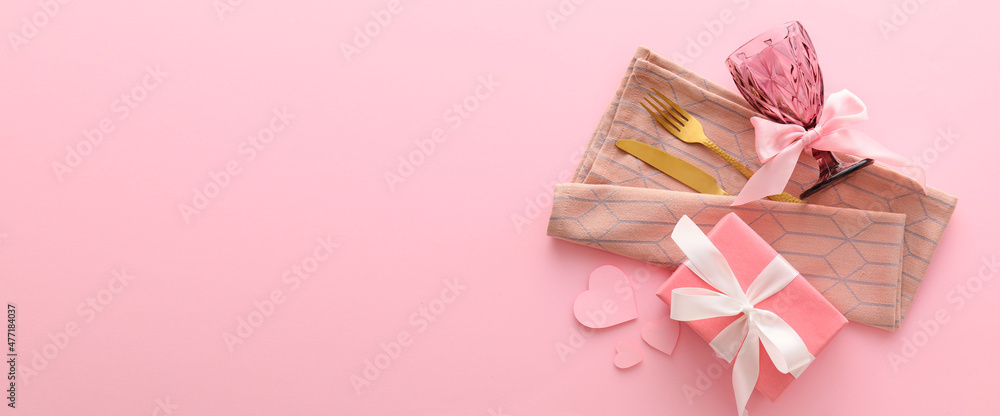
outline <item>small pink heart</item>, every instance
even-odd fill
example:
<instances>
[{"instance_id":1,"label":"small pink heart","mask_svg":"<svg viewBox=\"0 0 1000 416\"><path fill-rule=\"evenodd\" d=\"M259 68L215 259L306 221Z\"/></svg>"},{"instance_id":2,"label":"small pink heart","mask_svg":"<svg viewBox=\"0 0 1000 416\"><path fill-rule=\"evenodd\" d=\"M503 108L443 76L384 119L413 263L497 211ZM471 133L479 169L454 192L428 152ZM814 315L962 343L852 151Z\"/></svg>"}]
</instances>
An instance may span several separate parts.
<instances>
[{"instance_id":1,"label":"small pink heart","mask_svg":"<svg viewBox=\"0 0 1000 416\"><path fill-rule=\"evenodd\" d=\"M590 276L589 283L589 290L579 294L574 303L574 314L577 320L583 325L590 328L605 328L633 320L637 318L637 312L632 288L625 273L616 267L607 265L595 269Z\"/></svg>"},{"instance_id":2,"label":"small pink heart","mask_svg":"<svg viewBox=\"0 0 1000 416\"><path fill-rule=\"evenodd\" d=\"M617 342L616 347L616 354L614 358L614 362L615 366L621 369L626 369L634 366L642 362L643 358L642 352L635 343L627 339L622 339Z\"/></svg>"},{"instance_id":3,"label":"small pink heart","mask_svg":"<svg viewBox=\"0 0 1000 416\"><path fill-rule=\"evenodd\" d=\"M679 322L672 320L669 316L665 316L658 321L651 321L644 324L641 329L641 336L644 341L653 348L666 354L671 355L678 341L680 330Z\"/></svg>"}]
</instances>

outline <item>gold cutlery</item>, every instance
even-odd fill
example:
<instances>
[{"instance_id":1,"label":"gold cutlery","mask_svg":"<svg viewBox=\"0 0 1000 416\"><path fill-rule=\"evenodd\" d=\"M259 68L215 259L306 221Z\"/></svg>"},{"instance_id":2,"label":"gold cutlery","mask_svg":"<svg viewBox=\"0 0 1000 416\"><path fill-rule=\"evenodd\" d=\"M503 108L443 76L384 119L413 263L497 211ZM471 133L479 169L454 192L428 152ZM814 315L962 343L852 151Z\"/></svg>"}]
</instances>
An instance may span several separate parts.
<instances>
[{"instance_id":1,"label":"gold cutlery","mask_svg":"<svg viewBox=\"0 0 1000 416\"><path fill-rule=\"evenodd\" d=\"M707 147L722 158L748 179L752 176L753 172L719 147L706 136L700 122L684 109L667 98L653 87L654 93L645 98L646 102L656 110L651 109L644 104L640 103L645 110L650 113L657 122L670 133L682 141L691 144L700 144ZM786 192L780 194L767 197L776 201L802 203L802 201Z\"/></svg>"},{"instance_id":2,"label":"gold cutlery","mask_svg":"<svg viewBox=\"0 0 1000 416\"><path fill-rule=\"evenodd\" d=\"M622 139L616 141L616 146L621 149L684 184L701 193L720 195L730 195L717 185L716 179L706 172L668 153L647 144L633 140Z\"/></svg>"}]
</instances>

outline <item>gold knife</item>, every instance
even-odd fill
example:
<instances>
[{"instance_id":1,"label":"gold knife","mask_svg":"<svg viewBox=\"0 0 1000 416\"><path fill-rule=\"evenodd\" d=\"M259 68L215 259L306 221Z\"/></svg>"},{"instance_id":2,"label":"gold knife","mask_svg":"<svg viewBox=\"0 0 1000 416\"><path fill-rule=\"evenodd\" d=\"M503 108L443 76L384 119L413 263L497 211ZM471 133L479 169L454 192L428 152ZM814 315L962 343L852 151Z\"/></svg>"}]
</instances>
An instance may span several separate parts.
<instances>
[{"instance_id":1,"label":"gold knife","mask_svg":"<svg viewBox=\"0 0 1000 416\"><path fill-rule=\"evenodd\" d=\"M671 177L701 193L719 195L729 195L717 183L715 178L702 170L681 159L650 145L633 140L623 139L616 141L616 146Z\"/></svg>"}]
</instances>

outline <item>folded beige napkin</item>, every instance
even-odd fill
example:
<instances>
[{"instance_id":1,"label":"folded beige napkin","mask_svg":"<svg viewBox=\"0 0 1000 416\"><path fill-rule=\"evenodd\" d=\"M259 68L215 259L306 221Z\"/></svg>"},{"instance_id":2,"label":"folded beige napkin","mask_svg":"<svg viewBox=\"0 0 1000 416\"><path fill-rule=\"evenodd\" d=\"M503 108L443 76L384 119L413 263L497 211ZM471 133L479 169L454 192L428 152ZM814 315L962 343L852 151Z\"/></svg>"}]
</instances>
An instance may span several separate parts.
<instances>
[{"instance_id":1,"label":"folded beige napkin","mask_svg":"<svg viewBox=\"0 0 1000 416\"><path fill-rule=\"evenodd\" d=\"M639 104L654 87L699 119L707 136L731 155L756 171L760 166L753 147L754 131L748 119L755 114L739 94L718 86L640 46L612 102L598 126L572 184L557 185L549 235L672 268L683 258L668 237L677 217L687 214L706 230L726 213L736 212L784 256L850 320L891 330L899 326L914 297L958 199L931 187L925 195L917 184L897 171L875 164L814 196L805 205L760 201L739 207L729 207L732 197L694 194L691 189L615 147L614 142L620 138L646 142L679 157L712 174L729 194L737 194L747 180L734 168L704 146L683 143L658 126ZM812 158L803 154L786 190L796 196L815 181L819 174ZM855 160L848 155L837 155L845 160Z\"/></svg>"}]
</instances>

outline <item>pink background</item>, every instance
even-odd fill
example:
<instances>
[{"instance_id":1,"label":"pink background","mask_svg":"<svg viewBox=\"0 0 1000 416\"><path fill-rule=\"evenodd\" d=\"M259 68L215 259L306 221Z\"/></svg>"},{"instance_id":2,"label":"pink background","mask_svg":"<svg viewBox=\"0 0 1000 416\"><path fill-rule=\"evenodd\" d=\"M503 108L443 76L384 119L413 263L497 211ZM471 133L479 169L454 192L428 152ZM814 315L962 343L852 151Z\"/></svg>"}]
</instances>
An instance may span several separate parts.
<instances>
[{"instance_id":1,"label":"pink background","mask_svg":"<svg viewBox=\"0 0 1000 416\"><path fill-rule=\"evenodd\" d=\"M669 58L686 56L688 68L732 88L723 60L741 43L777 23L799 19L813 35L830 92L848 88L866 102L873 118L860 128L899 152L927 163L930 184L961 197L958 209L904 325L895 334L851 323L775 404L755 393L748 407L757 414L998 414L1000 282L976 277L984 260L1000 254L995 216L998 142L995 138L998 54L997 5L951 1L580 1L402 1L378 35L347 60L340 44L353 42L356 27L372 26L388 1L187 0L170 2L9 0L0 9L0 173L0 301L17 304L18 370L17 411L24 415L244 414L586 415L732 414L734 402L728 368L720 374L708 346L685 326L672 357L642 346L646 361L624 372L611 365L616 340L639 340L639 324L666 311L652 293L668 272L544 236L552 185L571 170L640 43ZM597 332L563 358L556 349L582 328L573 319L572 303L594 268L609 263L648 281L636 283L641 320ZM401 334L407 345L358 393L350 380ZM429 140L436 128L447 134L392 188L384 177ZM282 108L295 116L249 159L248 136L259 134ZM213 191L212 175L227 185L187 222L179 206L192 203L196 189ZM224 337L248 317L258 326L230 350ZM52 163L67 163L67 145L87 152L69 173L57 176ZM278 290L281 300L262 322L255 306ZM89 150L82 132L101 128L111 130ZM296 287L286 269L319 267ZM687 399L683 386L697 388L699 373L710 370L701 395ZM478 107L458 124L449 108L464 103ZM327 261L317 239L327 237L339 246ZM121 94L146 98L124 113ZM123 268L132 279L123 287L108 281ZM896 30L883 35L878 21L892 24L896 6ZM156 87L146 68L167 73ZM949 318L935 329L924 325L937 315ZM421 308L434 308L434 322L419 316ZM441 293L453 278L465 289ZM500 86L478 88L481 79L492 77ZM236 4L220 16L214 4Z\"/></svg>"}]
</instances>

